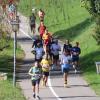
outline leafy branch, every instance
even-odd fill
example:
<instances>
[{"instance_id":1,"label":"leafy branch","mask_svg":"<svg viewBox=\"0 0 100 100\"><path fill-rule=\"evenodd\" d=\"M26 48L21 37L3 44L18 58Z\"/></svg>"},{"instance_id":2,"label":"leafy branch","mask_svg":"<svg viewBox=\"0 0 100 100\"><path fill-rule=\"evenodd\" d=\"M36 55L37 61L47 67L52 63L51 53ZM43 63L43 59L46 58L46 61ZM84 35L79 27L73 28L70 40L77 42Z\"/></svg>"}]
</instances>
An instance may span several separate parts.
<instances>
[{"instance_id":1,"label":"leafy branch","mask_svg":"<svg viewBox=\"0 0 100 100\"><path fill-rule=\"evenodd\" d=\"M99 45L100 43L100 0L81 0L81 4L83 4L81 6L86 8L89 13L94 17L96 24L95 30L95 34L93 34L93 36L96 40Z\"/></svg>"}]
</instances>

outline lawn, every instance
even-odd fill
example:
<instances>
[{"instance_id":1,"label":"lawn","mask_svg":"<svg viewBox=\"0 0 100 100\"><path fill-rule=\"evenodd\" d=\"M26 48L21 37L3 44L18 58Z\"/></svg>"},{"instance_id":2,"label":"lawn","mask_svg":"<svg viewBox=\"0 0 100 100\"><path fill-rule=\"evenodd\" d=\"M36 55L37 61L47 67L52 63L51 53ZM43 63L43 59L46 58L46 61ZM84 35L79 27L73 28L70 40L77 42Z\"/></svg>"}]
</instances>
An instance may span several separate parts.
<instances>
[{"instance_id":1,"label":"lawn","mask_svg":"<svg viewBox=\"0 0 100 100\"><path fill-rule=\"evenodd\" d=\"M93 32L94 34L94 29L95 25L93 20L86 10L80 6L80 0L38 0L39 1L41 2L36 2L37 0L34 0L33 2L29 2L29 0L25 0L21 0L19 6L19 11L23 13L25 16L29 16L32 7L37 9L42 8L45 12L46 13L45 18L45 23L48 28L53 34L54 35L58 37L63 41L66 39L70 39L73 45L74 45L75 41L79 41L80 42L80 46L82 50L81 57L81 59L80 64L83 71L83 75L85 79L86 79L88 83L95 91L99 96L100 94L100 75L98 75L96 74L95 61L100 61L100 46L95 43L97 42L93 39L92 34ZM38 22L38 17L37 20ZM33 0L30 0L31 1Z\"/></svg>"},{"instance_id":2,"label":"lawn","mask_svg":"<svg viewBox=\"0 0 100 100\"><path fill-rule=\"evenodd\" d=\"M13 71L13 40L10 40L9 42L10 46L7 48L6 48L2 51L0 51L0 72L5 72L9 74L7 74L8 78L8 79L4 81L0 81L0 100L25 100L25 99L21 91L21 90L17 84L16 87L13 87L12 82L13 84L12 80L13 76L12 77ZM24 53L23 52L18 45L17 52L17 60L19 60L20 58L20 60L24 57Z\"/></svg>"}]
</instances>

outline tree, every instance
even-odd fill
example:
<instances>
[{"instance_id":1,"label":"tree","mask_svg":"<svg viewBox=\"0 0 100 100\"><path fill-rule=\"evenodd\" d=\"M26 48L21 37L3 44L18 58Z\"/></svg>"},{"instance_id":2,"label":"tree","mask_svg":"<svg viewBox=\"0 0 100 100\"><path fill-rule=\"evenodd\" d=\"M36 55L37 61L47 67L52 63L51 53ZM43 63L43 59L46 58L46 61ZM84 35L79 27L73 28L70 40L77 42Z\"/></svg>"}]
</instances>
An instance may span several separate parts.
<instances>
[{"instance_id":1,"label":"tree","mask_svg":"<svg viewBox=\"0 0 100 100\"><path fill-rule=\"evenodd\" d=\"M100 0L81 0L82 6L86 8L91 15L92 15L95 20L96 24L95 30L95 34L93 34L93 36L96 40L99 45L100 43Z\"/></svg>"}]
</instances>

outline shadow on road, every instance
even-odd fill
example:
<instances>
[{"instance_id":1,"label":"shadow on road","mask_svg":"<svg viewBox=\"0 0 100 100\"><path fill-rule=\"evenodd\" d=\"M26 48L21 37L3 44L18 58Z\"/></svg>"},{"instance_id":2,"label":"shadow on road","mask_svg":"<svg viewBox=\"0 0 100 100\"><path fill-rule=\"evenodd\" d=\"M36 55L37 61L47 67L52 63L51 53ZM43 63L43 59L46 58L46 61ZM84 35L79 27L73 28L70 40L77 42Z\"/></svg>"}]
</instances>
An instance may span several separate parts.
<instances>
[{"instance_id":1,"label":"shadow on road","mask_svg":"<svg viewBox=\"0 0 100 100\"><path fill-rule=\"evenodd\" d=\"M18 80L23 79L29 79L30 77L28 74L29 69L30 69L34 62L34 59L26 59L22 61L22 65L21 63L19 68L17 68L16 75L17 73L17 78Z\"/></svg>"}]
</instances>

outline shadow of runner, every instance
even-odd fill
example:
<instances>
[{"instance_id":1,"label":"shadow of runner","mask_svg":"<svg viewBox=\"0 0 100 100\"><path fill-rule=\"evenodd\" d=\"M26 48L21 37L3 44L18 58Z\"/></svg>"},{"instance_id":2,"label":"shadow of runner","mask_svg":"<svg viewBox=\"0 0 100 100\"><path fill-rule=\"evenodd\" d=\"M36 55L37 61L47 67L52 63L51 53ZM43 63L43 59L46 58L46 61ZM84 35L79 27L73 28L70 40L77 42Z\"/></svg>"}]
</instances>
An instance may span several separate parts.
<instances>
[{"instance_id":1,"label":"shadow of runner","mask_svg":"<svg viewBox=\"0 0 100 100\"><path fill-rule=\"evenodd\" d=\"M23 79L29 79L30 77L28 74L29 69L30 69L34 62L34 59L26 59L22 61L22 64L20 64L20 68L17 68L17 73L16 71L17 75L16 77L18 80Z\"/></svg>"}]
</instances>

